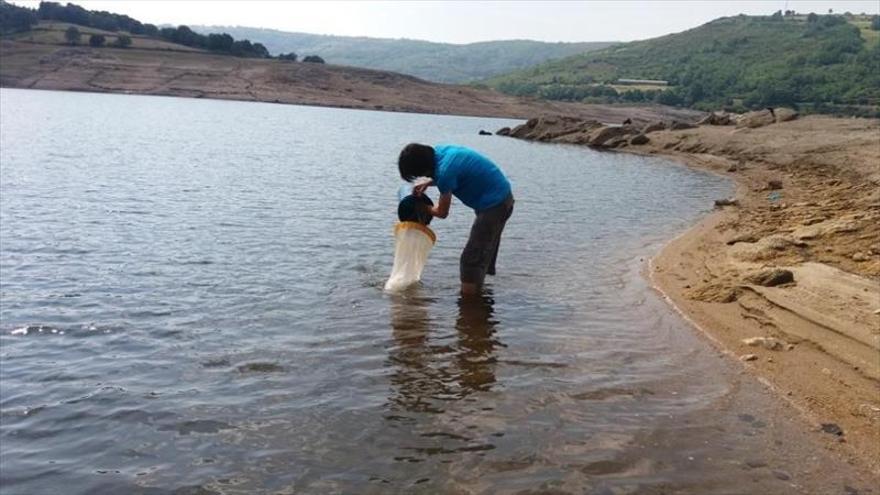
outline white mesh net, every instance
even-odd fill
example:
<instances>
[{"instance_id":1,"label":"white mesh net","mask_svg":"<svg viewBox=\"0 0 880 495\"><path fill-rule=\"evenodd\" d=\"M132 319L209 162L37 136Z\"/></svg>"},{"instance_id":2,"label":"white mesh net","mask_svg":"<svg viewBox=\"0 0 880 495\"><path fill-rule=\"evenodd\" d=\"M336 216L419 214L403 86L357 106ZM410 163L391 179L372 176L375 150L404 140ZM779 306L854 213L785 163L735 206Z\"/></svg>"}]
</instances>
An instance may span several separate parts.
<instances>
[{"instance_id":1,"label":"white mesh net","mask_svg":"<svg viewBox=\"0 0 880 495\"><path fill-rule=\"evenodd\" d=\"M385 290L394 292L403 290L420 280L423 269L427 261L428 256L434 244L436 237L431 229L417 222L400 222L395 227L395 250L394 261L391 274L385 285Z\"/></svg>"}]
</instances>

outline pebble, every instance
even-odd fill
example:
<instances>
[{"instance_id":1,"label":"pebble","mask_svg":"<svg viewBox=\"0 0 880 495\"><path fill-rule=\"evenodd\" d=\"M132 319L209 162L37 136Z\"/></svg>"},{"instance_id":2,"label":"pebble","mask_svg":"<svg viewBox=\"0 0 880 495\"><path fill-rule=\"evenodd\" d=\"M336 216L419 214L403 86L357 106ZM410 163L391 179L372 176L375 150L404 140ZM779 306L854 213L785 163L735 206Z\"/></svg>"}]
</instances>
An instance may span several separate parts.
<instances>
[{"instance_id":1,"label":"pebble","mask_svg":"<svg viewBox=\"0 0 880 495\"><path fill-rule=\"evenodd\" d=\"M745 361L753 361L758 359L758 356L754 354L747 354L740 356L740 360Z\"/></svg>"},{"instance_id":2,"label":"pebble","mask_svg":"<svg viewBox=\"0 0 880 495\"><path fill-rule=\"evenodd\" d=\"M821 428L823 432L839 436L843 436L844 432L840 426L834 423L822 423Z\"/></svg>"},{"instance_id":3,"label":"pebble","mask_svg":"<svg viewBox=\"0 0 880 495\"><path fill-rule=\"evenodd\" d=\"M791 479L791 477L787 472L780 470L773 470L772 472L774 476L778 479L783 481L787 481Z\"/></svg>"},{"instance_id":4,"label":"pebble","mask_svg":"<svg viewBox=\"0 0 880 495\"><path fill-rule=\"evenodd\" d=\"M787 344L787 343L778 339L770 337L755 337L742 340L742 343L751 346L762 346L769 350L782 350Z\"/></svg>"},{"instance_id":5,"label":"pebble","mask_svg":"<svg viewBox=\"0 0 880 495\"><path fill-rule=\"evenodd\" d=\"M853 254L851 258L853 261L860 262L869 261L870 257L862 252L858 252Z\"/></svg>"}]
</instances>

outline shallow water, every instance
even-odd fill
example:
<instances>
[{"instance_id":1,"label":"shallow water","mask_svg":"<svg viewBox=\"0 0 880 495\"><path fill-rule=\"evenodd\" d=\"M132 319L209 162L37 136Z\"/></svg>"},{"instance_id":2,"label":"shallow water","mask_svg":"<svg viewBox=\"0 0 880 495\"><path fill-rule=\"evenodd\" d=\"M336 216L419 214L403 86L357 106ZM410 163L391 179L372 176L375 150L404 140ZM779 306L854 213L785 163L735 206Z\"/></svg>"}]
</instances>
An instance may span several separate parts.
<instances>
[{"instance_id":1,"label":"shallow water","mask_svg":"<svg viewBox=\"0 0 880 495\"><path fill-rule=\"evenodd\" d=\"M755 421L737 422L739 410L719 406L754 385L737 383L716 354L649 288L640 273L645 259L732 189L727 181L658 159L478 136L478 129L498 129L512 121L169 98L2 90L0 193L0 485L10 493L166 493L515 492L523 490L642 494L671 487L695 493L736 493L743 452L770 453ZM501 164L513 182L517 203L502 244L498 270L482 302L465 304L457 299L458 258L473 215L455 202L450 219L432 224L439 237L420 286L399 297L380 290L391 268L397 185L395 154L409 141L453 142L478 148ZM790 486L767 469L749 471L749 480L782 490ZM767 397L753 408L773 406Z\"/></svg>"}]
</instances>

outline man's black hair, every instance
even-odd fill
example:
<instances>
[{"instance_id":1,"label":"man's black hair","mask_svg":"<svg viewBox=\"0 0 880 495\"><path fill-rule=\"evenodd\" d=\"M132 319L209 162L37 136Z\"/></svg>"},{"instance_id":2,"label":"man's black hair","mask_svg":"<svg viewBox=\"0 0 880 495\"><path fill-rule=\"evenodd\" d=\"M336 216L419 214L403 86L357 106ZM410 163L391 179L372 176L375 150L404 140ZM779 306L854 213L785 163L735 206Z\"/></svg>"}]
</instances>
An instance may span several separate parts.
<instances>
[{"instance_id":1,"label":"man's black hair","mask_svg":"<svg viewBox=\"0 0 880 495\"><path fill-rule=\"evenodd\" d=\"M429 177L433 178L435 171L435 166L434 162L435 154L434 150L431 146L415 143L410 143L403 148L399 156L398 162L399 170L402 179L408 182L412 182L419 177Z\"/></svg>"}]
</instances>

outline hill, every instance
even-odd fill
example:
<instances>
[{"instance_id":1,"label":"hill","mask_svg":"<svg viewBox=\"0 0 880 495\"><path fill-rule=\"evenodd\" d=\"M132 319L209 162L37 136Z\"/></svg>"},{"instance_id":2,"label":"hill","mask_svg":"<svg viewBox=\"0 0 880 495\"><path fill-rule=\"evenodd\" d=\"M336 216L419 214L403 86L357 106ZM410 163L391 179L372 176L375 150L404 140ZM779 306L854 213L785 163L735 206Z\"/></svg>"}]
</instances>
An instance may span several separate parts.
<instances>
[{"instance_id":1,"label":"hill","mask_svg":"<svg viewBox=\"0 0 880 495\"><path fill-rule=\"evenodd\" d=\"M865 16L799 15L778 13L771 16L739 16L719 19L690 30L657 38L623 44L550 62L489 80L488 84L509 94L536 96L549 99L579 101L652 101L707 110L722 107L736 110L768 106L799 106L806 110L842 112L877 116L880 102L880 49L877 32L871 28L871 19ZM658 82L632 86L620 84L620 79L653 80Z\"/></svg>"},{"instance_id":2,"label":"hill","mask_svg":"<svg viewBox=\"0 0 880 495\"><path fill-rule=\"evenodd\" d=\"M639 122L662 119L696 120L699 112L660 106L627 107L566 102L552 102L509 96L490 89L430 82L411 76L383 71L316 63L292 62L278 59L232 56L151 40L135 40L128 48L61 44L49 40L30 41L28 32L10 37L0 40L0 87L122 93L224 99L409 112L523 118L546 113L576 116L610 122L631 118ZM57 36L52 33L39 33L32 36Z\"/></svg>"},{"instance_id":3,"label":"hill","mask_svg":"<svg viewBox=\"0 0 880 495\"><path fill-rule=\"evenodd\" d=\"M262 43L273 54L294 52L299 55L318 54L329 63L393 71L413 75L431 81L457 83L483 79L536 65L544 62L611 46L612 42L553 43L526 40L512 40L459 44L440 43L416 40L322 35L243 27L213 26L190 26L197 32L226 32L237 38L246 38Z\"/></svg>"}]
</instances>

